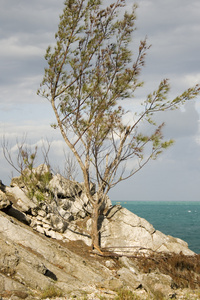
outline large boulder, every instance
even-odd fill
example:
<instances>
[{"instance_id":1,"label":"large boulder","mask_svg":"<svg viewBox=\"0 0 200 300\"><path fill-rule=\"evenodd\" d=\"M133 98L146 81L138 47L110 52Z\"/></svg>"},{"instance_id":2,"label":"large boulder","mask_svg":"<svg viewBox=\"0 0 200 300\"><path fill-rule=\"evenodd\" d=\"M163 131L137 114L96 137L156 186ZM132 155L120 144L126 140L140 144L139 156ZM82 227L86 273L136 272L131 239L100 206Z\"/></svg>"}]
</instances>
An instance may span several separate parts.
<instances>
[{"instance_id":1,"label":"large boulder","mask_svg":"<svg viewBox=\"0 0 200 300\"><path fill-rule=\"evenodd\" d=\"M181 252L186 255L194 255L194 252L188 249L188 244L180 239L168 236L160 232L155 230L153 226L147 221L124 208L119 205L112 207L108 212L102 223L101 238L101 243L102 247L118 253L124 254L143 253L141 252L148 253L152 251L163 252L168 252L179 253Z\"/></svg>"},{"instance_id":2,"label":"large boulder","mask_svg":"<svg viewBox=\"0 0 200 300\"><path fill-rule=\"evenodd\" d=\"M49 189L59 198L73 198L77 195L80 195L82 192L82 188L80 184L74 181L71 181L63 177L62 175L58 174L54 176L53 177L49 183Z\"/></svg>"},{"instance_id":3,"label":"large boulder","mask_svg":"<svg viewBox=\"0 0 200 300\"><path fill-rule=\"evenodd\" d=\"M126 252L126 247L128 252L138 250L142 248L147 248L151 249L153 245L152 244L152 236L155 231L154 227L148 222L144 219L137 216L126 209L119 206L113 206L110 210L103 221L102 228L101 241L103 247L108 248L112 247L114 251L121 248Z\"/></svg>"}]
</instances>

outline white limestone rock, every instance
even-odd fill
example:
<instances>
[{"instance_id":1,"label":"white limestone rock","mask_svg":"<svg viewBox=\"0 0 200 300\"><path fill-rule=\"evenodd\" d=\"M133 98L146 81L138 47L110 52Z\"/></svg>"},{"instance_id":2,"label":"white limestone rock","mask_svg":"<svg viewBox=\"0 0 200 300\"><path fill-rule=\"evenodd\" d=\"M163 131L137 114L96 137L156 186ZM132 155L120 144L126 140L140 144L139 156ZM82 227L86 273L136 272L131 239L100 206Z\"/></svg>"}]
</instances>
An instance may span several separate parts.
<instances>
[{"instance_id":1,"label":"white limestone rock","mask_svg":"<svg viewBox=\"0 0 200 300\"><path fill-rule=\"evenodd\" d=\"M108 212L102 223L101 235L101 239L102 247L110 249L112 251L123 254L144 253L148 253L152 251L180 253L181 252L186 255L194 255L194 252L189 249L187 243L179 239L167 236L160 232L155 230L153 226L147 221L144 219L139 217L126 209L119 206L113 206Z\"/></svg>"},{"instance_id":2,"label":"white limestone rock","mask_svg":"<svg viewBox=\"0 0 200 300\"><path fill-rule=\"evenodd\" d=\"M6 194L2 191L0 189L0 210L4 209L11 205L11 203L7 198Z\"/></svg>"},{"instance_id":3,"label":"white limestone rock","mask_svg":"<svg viewBox=\"0 0 200 300\"><path fill-rule=\"evenodd\" d=\"M64 238L63 234L59 233L60 232L55 232L55 231L51 229L49 230L45 230L45 235L54 239L59 240L63 240Z\"/></svg>"},{"instance_id":4,"label":"white limestone rock","mask_svg":"<svg viewBox=\"0 0 200 300\"><path fill-rule=\"evenodd\" d=\"M82 192L82 188L80 184L76 182L71 181L65 178L59 174L58 174L54 176L53 177L49 183L49 189L59 197L66 198L72 198L81 193Z\"/></svg>"},{"instance_id":5,"label":"white limestone rock","mask_svg":"<svg viewBox=\"0 0 200 300\"><path fill-rule=\"evenodd\" d=\"M15 187L6 187L6 192L14 197L16 201L16 205L21 211L26 213L29 212L37 207L37 206L33 201L29 199L22 189L21 189L17 186L13 186Z\"/></svg>"}]
</instances>

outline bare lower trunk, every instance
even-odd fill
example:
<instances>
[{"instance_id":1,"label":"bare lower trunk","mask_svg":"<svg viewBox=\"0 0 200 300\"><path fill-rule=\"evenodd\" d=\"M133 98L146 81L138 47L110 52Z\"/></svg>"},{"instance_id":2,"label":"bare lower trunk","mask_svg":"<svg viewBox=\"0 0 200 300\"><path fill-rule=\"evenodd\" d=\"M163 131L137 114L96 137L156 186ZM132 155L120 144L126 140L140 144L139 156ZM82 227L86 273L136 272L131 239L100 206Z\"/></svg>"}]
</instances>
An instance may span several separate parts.
<instances>
[{"instance_id":1,"label":"bare lower trunk","mask_svg":"<svg viewBox=\"0 0 200 300\"><path fill-rule=\"evenodd\" d=\"M91 246L93 251L94 248L101 252L100 247L100 240L98 226L99 211L99 207L98 203L95 203L93 207L93 210L91 218L92 218L92 226L91 231L92 244Z\"/></svg>"}]
</instances>

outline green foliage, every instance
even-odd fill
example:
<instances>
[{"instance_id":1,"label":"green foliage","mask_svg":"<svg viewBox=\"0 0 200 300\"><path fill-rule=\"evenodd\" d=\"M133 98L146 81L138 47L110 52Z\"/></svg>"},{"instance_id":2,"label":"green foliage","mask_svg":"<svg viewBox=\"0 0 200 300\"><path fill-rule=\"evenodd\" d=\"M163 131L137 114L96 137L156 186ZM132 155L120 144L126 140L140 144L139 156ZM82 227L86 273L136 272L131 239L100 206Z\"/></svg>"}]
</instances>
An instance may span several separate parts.
<instances>
[{"instance_id":1,"label":"green foliage","mask_svg":"<svg viewBox=\"0 0 200 300\"><path fill-rule=\"evenodd\" d=\"M51 196L49 193L47 196L47 186L52 177L52 175L50 171L40 174L31 172L29 175L25 175L24 177L24 174L21 175L22 179L25 183L26 188L28 192L27 195L30 199L36 198L38 202L42 202L46 200L48 200L48 202L51 198Z\"/></svg>"},{"instance_id":2,"label":"green foliage","mask_svg":"<svg viewBox=\"0 0 200 300\"><path fill-rule=\"evenodd\" d=\"M41 167L41 170L36 172L34 169L34 164L37 154L37 149L36 147L34 153L30 153L26 150L25 152L22 147L19 151L19 155L22 160L21 167L21 174L20 179L26 188L27 192L27 196L31 199L35 198L38 202L42 202L48 199L48 200L51 199L51 195L49 193L47 197L46 190L47 192L47 186L52 177L52 175L50 171L50 167L48 167L48 171L44 171L43 167Z\"/></svg>"},{"instance_id":3,"label":"green foliage","mask_svg":"<svg viewBox=\"0 0 200 300\"><path fill-rule=\"evenodd\" d=\"M42 186L45 187L49 182L52 178L52 175L50 171L46 171L48 172L37 173L33 174L35 175L35 179L41 183L42 183Z\"/></svg>"}]
</instances>

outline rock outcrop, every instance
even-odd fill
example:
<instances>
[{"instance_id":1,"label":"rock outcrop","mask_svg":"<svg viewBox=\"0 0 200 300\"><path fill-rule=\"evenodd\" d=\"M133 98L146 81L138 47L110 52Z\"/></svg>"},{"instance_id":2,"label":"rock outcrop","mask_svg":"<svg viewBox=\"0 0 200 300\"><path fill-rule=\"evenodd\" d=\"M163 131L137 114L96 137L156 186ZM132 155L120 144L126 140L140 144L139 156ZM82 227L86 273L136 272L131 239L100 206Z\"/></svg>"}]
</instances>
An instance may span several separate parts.
<instances>
[{"instance_id":1,"label":"rock outcrop","mask_svg":"<svg viewBox=\"0 0 200 300\"><path fill-rule=\"evenodd\" d=\"M120 253L129 253L137 252L141 254L142 252L145 253L149 251L158 252L180 253L181 252L187 255L192 255L195 253L188 248L188 244L184 241L178 238L175 238L171 236L168 236L155 229L149 222L144 219L139 217L126 209L120 206L114 206L108 211L104 220L102 224L102 247L108 248L115 252Z\"/></svg>"},{"instance_id":2,"label":"rock outcrop","mask_svg":"<svg viewBox=\"0 0 200 300\"><path fill-rule=\"evenodd\" d=\"M157 230L148 222L120 206L113 206L108 198L105 204L100 217L101 233L101 244L108 257L100 257L93 252L88 251L91 240L89 234L91 223L91 206L87 198L82 184L70 181L59 175L48 175L48 181L36 183L35 188L42 191L42 197L39 201L35 195L30 199L26 184L20 177L12 180L10 188L1 183L0 188L0 296L6 299L41 299L42 292L53 286L56 291L60 291L70 299L74 294L80 298L86 291L90 299L99 299L96 295L101 295L111 299L116 295L116 291L125 287L142 295L153 294L158 291L166 295L174 295L173 280L169 275L158 272L145 273L140 271L137 264L133 263L132 256L150 255L154 253L179 254L195 257L195 253L188 249L187 243L179 239L165 235ZM40 179L49 171L45 166L39 166L34 172L35 176ZM95 186L91 184L91 190L95 198Z\"/></svg>"},{"instance_id":3,"label":"rock outcrop","mask_svg":"<svg viewBox=\"0 0 200 300\"><path fill-rule=\"evenodd\" d=\"M44 236L39 235L24 225L8 217L4 214L0 212L0 251L0 295L6 295L6 293L14 294L16 290L26 293L28 297L33 290L36 294L45 289L49 286L53 285L62 290L66 295L72 292L82 293L85 290L93 292L95 291L93 285L104 281L104 277L109 278L113 276L112 271L94 261L90 263L86 262L75 254L58 244L48 239Z\"/></svg>"},{"instance_id":4,"label":"rock outcrop","mask_svg":"<svg viewBox=\"0 0 200 300\"><path fill-rule=\"evenodd\" d=\"M32 199L29 198L27 188L20 176L12 179L10 187L4 187L0 193L0 209L6 210L8 214L31 226L35 230L47 236L60 240L81 240L90 246L91 240L89 235L91 223L90 215L92 211L92 208L85 193L83 184L67 180L59 174L54 176L50 174L48 183L45 181L45 188L41 181L49 171L47 166L42 165L33 170L33 175L37 174L39 179L35 185L37 189L41 189L44 196L41 201L37 199L34 194ZM99 219L101 228L101 246L119 254L126 252L130 254L149 251L182 253L186 255L193 255L194 253L188 249L187 243L177 238L167 236L160 232L154 229L152 225L144 219L137 216L121 206L113 206L109 198L102 209L102 214ZM95 198L95 186L91 184L91 190Z\"/></svg>"}]
</instances>

